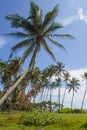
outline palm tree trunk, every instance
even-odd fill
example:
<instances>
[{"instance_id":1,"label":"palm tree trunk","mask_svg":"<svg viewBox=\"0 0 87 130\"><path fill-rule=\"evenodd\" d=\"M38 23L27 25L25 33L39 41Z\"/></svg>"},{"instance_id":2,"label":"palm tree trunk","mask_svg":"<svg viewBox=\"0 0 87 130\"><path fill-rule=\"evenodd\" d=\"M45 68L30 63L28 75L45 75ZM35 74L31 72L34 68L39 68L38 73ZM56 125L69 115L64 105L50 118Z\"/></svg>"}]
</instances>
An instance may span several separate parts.
<instances>
[{"instance_id":1,"label":"palm tree trunk","mask_svg":"<svg viewBox=\"0 0 87 130\"><path fill-rule=\"evenodd\" d=\"M60 98L61 88L61 84L59 87L59 114L60 112L60 106L61 108L60 104L61 106L60 102Z\"/></svg>"},{"instance_id":2,"label":"palm tree trunk","mask_svg":"<svg viewBox=\"0 0 87 130\"><path fill-rule=\"evenodd\" d=\"M52 110L52 91L50 86L50 113Z\"/></svg>"},{"instance_id":3,"label":"palm tree trunk","mask_svg":"<svg viewBox=\"0 0 87 130\"><path fill-rule=\"evenodd\" d=\"M82 111L83 107L85 98L87 90L87 88L85 88L85 90L82 102L81 109Z\"/></svg>"},{"instance_id":4,"label":"palm tree trunk","mask_svg":"<svg viewBox=\"0 0 87 130\"><path fill-rule=\"evenodd\" d=\"M29 70L29 66L17 81L16 81L14 85L9 88L6 93L0 100L0 106L5 102L3 101L7 101L6 100L10 95L17 87L19 84L23 79L28 72Z\"/></svg>"},{"instance_id":5,"label":"palm tree trunk","mask_svg":"<svg viewBox=\"0 0 87 130\"><path fill-rule=\"evenodd\" d=\"M74 93L74 91L73 91L71 103L71 110L73 106L73 105Z\"/></svg>"},{"instance_id":6,"label":"palm tree trunk","mask_svg":"<svg viewBox=\"0 0 87 130\"><path fill-rule=\"evenodd\" d=\"M48 86L46 95L46 99L45 99L47 102L49 91L49 86Z\"/></svg>"},{"instance_id":7,"label":"palm tree trunk","mask_svg":"<svg viewBox=\"0 0 87 130\"><path fill-rule=\"evenodd\" d=\"M63 97L62 104L61 108L63 108L65 98L66 90L66 86L64 92Z\"/></svg>"},{"instance_id":8,"label":"palm tree trunk","mask_svg":"<svg viewBox=\"0 0 87 130\"><path fill-rule=\"evenodd\" d=\"M58 87L58 97L57 102L58 108L57 109L59 113L60 111L60 97L61 85Z\"/></svg>"}]
</instances>

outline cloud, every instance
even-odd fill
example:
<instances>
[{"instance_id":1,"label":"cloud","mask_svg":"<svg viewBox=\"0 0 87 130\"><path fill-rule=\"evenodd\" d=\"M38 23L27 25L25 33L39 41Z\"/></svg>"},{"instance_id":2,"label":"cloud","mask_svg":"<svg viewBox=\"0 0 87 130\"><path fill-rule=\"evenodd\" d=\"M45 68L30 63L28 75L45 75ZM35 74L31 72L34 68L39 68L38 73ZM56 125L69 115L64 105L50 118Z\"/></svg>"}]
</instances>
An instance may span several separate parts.
<instances>
[{"instance_id":1,"label":"cloud","mask_svg":"<svg viewBox=\"0 0 87 130\"><path fill-rule=\"evenodd\" d=\"M87 23L87 15L84 11L82 7L81 9L80 6L77 11L76 15L72 16L62 19L60 19L60 23L65 26L70 24L78 20L85 21L83 22Z\"/></svg>"},{"instance_id":2,"label":"cloud","mask_svg":"<svg viewBox=\"0 0 87 130\"><path fill-rule=\"evenodd\" d=\"M87 13L86 15L82 8L79 8L77 14L80 20L81 20L87 23Z\"/></svg>"},{"instance_id":3,"label":"cloud","mask_svg":"<svg viewBox=\"0 0 87 130\"><path fill-rule=\"evenodd\" d=\"M2 37L0 37L0 48L2 48L8 41L8 40Z\"/></svg>"},{"instance_id":4,"label":"cloud","mask_svg":"<svg viewBox=\"0 0 87 130\"><path fill-rule=\"evenodd\" d=\"M72 16L67 18L61 19L58 21L64 26L66 26L74 22L74 21L78 20L78 17L74 16Z\"/></svg>"}]
</instances>

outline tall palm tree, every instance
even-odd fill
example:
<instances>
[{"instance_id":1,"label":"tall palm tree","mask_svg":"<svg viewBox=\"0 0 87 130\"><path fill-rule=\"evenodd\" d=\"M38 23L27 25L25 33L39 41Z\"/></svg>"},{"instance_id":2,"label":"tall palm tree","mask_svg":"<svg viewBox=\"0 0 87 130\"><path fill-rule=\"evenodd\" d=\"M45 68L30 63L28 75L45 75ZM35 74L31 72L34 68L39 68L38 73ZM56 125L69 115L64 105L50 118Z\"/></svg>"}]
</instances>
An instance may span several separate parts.
<instances>
[{"instance_id":1,"label":"tall palm tree","mask_svg":"<svg viewBox=\"0 0 87 130\"><path fill-rule=\"evenodd\" d=\"M61 78L57 78L56 81L56 85L55 85L58 89L58 93L57 104L57 108L58 112L60 112L61 104L60 99L61 87L61 82L62 82Z\"/></svg>"},{"instance_id":2,"label":"tall palm tree","mask_svg":"<svg viewBox=\"0 0 87 130\"><path fill-rule=\"evenodd\" d=\"M65 84L65 88L63 96L62 105L63 108L65 98L67 87L68 82L70 77L70 73L66 71L63 73L63 77Z\"/></svg>"},{"instance_id":3,"label":"tall palm tree","mask_svg":"<svg viewBox=\"0 0 87 130\"><path fill-rule=\"evenodd\" d=\"M75 91L76 93L79 88L80 84L79 85L79 80L73 77L72 78L70 81L71 82L67 84L68 87L67 88L70 93L72 90L72 94L71 105L71 110L73 106L73 102Z\"/></svg>"},{"instance_id":4,"label":"tall palm tree","mask_svg":"<svg viewBox=\"0 0 87 130\"><path fill-rule=\"evenodd\" d=\"M83 76L82 76L85 81L85 90L82 101L81 108L82 110L83 108L84 102L87 90L87 72L85 72Z\"/></svg>"},{"instance_id":5,"label":"tall palm tree","mask_svg":"<svg viewBox=\"0 0 87 130\"><path fill-rule=\"evenodd\" d=\"M59 113L60 111L60 107L61 109L60 102L61 92L61 88L62 76L65 71L65 65L63 63L59 62L56 62L58 63L54 66L55 70L55 75L57 79L56 81L58 85L58 91L60 92L58 92L59 106Z\"/></svg>"},{"instance_id":6,"label":"tall palm tree","mask_svg":"<svg viewBox=\"0 0 87 130\"><path fill-rule=\"evenodd\" d=\"M58 47L62 49L64 49L64 47L58 42L53 39L55 37L73 37L67 34L66 35L58 34L54 34L54 30L55 31L60 28L62 28L62 25L58 23L54 22L54 18L55 19L57 15L59 10L58 9L58 5L55 6L53 10L49 12L45 15L44 20L42 17L42 11L36 3L33 2L35 1L31 1L30 4L30 13L28 17L26 18L23 17L18 14L11 14L6 16L6 20L7 19L11 21L11 26L12 28L23 29L23 32L18 31L20 32L9 33L5 35L15 36L19 38L20 36L23 40L24 37L24 40L18 43L14 46L12 48L12 52L10 56L11 58L13 54L13 53L18 50L23 49L25 50L23 54L22 53L23 58L22 63L24 63L26 59L30 56L29 65L22 75L13 86L11 86L7 93L2 97L0 101L0 105L5 101L7 97L11 94L25 76L28 73L29 69L34 69L35 67L36 62L38 54L41 48L42 45L47 52L53 59L55 61L56 61L55 57L48 44L48 40L52 43Z\"/></svg>"},{"instance_id":7,"label":"tall palm tree","mask_svg":"<svg viewBox=\"0 0 87 130\"><path fill-rule=\"evenodd\" d=\"M3 65L4 68L2 72L1 81L2 86L3 84L3 92L6 93L6 92L9 88L9 87L11 84L16 82L17 78L19 75L18 71L20 70L20 66L21 58L17 58L13 59L9 61L3 63L4 67ZM10 102L14 104L16 100L17 88L10 96ZM7 99L6 101L3 105L3 107L5 107L7 103L5 103L9 101L7 97Z\"/></svg>"}]
</instances>

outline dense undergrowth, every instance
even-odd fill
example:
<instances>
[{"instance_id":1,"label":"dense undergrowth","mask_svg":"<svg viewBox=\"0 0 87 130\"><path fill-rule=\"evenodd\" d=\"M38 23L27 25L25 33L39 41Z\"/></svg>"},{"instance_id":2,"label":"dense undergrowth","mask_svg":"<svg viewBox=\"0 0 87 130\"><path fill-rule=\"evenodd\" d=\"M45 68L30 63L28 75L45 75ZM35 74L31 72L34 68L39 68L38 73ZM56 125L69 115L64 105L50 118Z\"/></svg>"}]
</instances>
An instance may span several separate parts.
<instances>
[{"instance_id":1,"label":"dense undergrowth","mask_svg":"<svg viewBox=\"0 0 87 130\"><path fill-rule=\"evenodd\" d=\"M87 114L85 113L75 114L77 113L70 114L72 113L58 113L50 112L46 112L39 110L33 110L29 112L20 112L16 111L8 113L7 112L1 113L0 114L0 130L87 130Z\"/></svg>"}]
</instances>

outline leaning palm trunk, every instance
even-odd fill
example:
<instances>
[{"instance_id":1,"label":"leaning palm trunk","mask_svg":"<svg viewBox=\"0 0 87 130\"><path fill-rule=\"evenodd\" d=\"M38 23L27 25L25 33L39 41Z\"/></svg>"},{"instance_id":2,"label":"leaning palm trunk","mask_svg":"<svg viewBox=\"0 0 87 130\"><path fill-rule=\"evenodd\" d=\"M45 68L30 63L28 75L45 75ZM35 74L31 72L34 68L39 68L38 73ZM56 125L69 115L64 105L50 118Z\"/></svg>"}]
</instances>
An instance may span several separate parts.
<instances>
[{"instance_id":1,"label":"leaning palm trunk","mask_svg":"<svg viewBox=\"0 0 87 130\"><path fill-rule=\"evenodd\" d=\"M85 90L84 95L82 100L81 111L83 108L84 102L87 90L87 87L85 82Z\"/></svg>"},{"instance_id":2,"label":"leaning palm trunk","mask_svg":"<svg viewBox=\"0 0 87 130\"><path fill-rule=\"evenodd\" d=\"M10 95L17 87L19 84L23 79L28 72L29 70L29 66L22 75L16 82L14 85L9 88L9 91L8 89L6 93L0 100L0 106L5 102L3 101L7 101L6 100Z\"/></svg>"},{"instance_id":3,"label":"leaning palm trunk","mask_svg":"<svg viewBox=\"0 0 87 130\"><path fill-rule=\"evenodd\" d=\"M63 108L65 98L66 92L66 86L64 92L63 97L61 109Z\"/></svg>"}]
</instances>

